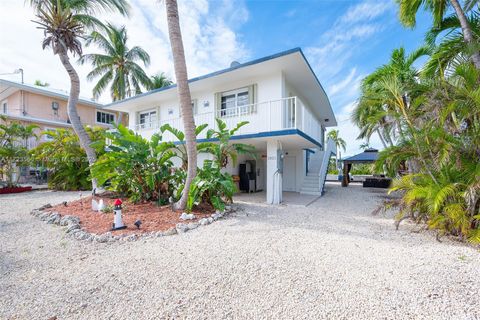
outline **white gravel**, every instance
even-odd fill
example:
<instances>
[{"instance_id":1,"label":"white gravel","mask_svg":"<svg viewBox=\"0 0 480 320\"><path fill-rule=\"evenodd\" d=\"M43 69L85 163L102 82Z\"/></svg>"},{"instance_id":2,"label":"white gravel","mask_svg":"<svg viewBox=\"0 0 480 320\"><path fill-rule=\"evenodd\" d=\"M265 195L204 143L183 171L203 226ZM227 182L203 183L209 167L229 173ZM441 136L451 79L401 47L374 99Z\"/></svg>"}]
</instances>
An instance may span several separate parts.
<instances>
[{"instance_id":1,"label":"white gravel","mask_svg":"<svg viewBox=\"0 0 480 320\"><path fill-rule=\"evenodd\" d=\"M78 198L78 193L45 192L41 191L0 197L0 319L47 319L55 316L62 319L275 319L480 319L480 253L476 249L448 240L439 244L431 233L411 233L415 226L404 224L396 232L391 218L370 215L371 211L384 195L383 191L373 191L352 185L346 189L329 183L326 195L307 208L282 206L242 205L244 211L235 216L180 235L127 243L119 242L105 244L81 242L65 237L61 227L46 224L29 215L30 210L48 202L55 203Z\"/></svg>"}]
</instances>

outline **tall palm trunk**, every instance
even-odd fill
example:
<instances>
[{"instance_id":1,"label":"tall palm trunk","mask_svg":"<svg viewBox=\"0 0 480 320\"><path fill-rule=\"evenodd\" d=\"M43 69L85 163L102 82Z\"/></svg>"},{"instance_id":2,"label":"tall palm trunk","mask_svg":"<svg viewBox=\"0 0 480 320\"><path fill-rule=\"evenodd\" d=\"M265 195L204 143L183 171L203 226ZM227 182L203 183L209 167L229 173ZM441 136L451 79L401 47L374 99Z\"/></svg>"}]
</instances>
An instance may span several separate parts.
<instances>
[{"instance_id":1,"label":"tall palm trunk","mask_svg":"<svg viewBox=\"0 0 480 320\"><path fill-rule=\"evenodd\" d=\"M462 30L464 39L467 44L474 44L474 39L472 31L464 11L458 1L459 0L450 0L453 7L459 20ZM475 51L472 55L471 58L476 68L480 70L480 53L476 48Z\"/></svg>"},{"instance_id":2,"label":"tall palm trunk","mask_svg":"<svg viewBox=\"0 0 480 320\"><path fill-rule=\"evenodd\" d=\"M75 132L79 139L80 146L85 150L89 164L92 165L96 162L96 154L94 149L90 146L91 142L90 138L84 128L82 124L76 108L79 99L80 89L80 82L79 77L76 71L71 64L67 53L62 51L59 55L60 59L70 78L70 86L71 84L67 108L67 113L73 128ZM92 189L97 188L97 183L96 179L92 179Z\"/></svg>"},{"instance_id":3,"label":"tall palm trunk","mask_svg":"<svg viewBox=\"0 0 480 320\"><path fill-rule=\"evenodd\" d=\"M387 146L384 138L379 129L377 127L376 131L381 141L384 148L387 148Z\"/></svg>"},{"instance_id":4,"label":"tall palm trunk","mask_svg":"<svg viewBox=\"0 0 480 320\"><path fill-rule=\"evenodd\" d=\"M178 8L176 0L166 0L167 21L170 41L172 51L175 73L183 123L184 125L185 140L188 160L187 175L183 192L181 198L175 205L176 209L183 210L186 206L191 183L196 174L197 164L195 125L191 103L191 97L188 82L188 77L182 38L179 20Z\"/></svg>"}]
</instances>

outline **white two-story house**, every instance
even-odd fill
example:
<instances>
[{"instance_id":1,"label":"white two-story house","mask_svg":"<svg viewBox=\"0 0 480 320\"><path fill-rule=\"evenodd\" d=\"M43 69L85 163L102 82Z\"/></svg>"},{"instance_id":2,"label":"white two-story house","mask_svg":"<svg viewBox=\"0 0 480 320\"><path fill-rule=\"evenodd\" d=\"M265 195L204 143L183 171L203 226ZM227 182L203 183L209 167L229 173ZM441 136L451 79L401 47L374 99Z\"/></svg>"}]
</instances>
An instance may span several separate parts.
<instances>
[{"instance_id":1,"label":"white two-story house","mask_svg":"<svg viewBox=\"0 0 480 320\"><path fill-rule=\"evenodd\" d=\"M266 191L266 199L268 203L280 203L284 191L318 194L322 193L329 157L335 152L333 143L325 143L325 128L337 125L329 100L320 83L301 50L297 48L241 64L234 61L229 68L189 80L196 125L207 124L211 128L216 127L215 118L222 118L230 129L243 120L250 123L241 128L233 138L233 142L239 142L254 145L258 153L256 157L241 155L235 165L230 163L226 170L232 174L240 176L240 189L247 191ZM180 113L176 86L172 85L107 105L105 109L128 112L129 128L148 138L164 124L168 124L183 131L183 125ZM205 142L206 129L197 139ZM173 136L166 134L163 140L174 140ZM199 162L203 161L207 155L199 154Z\"/></svg>"}]
</instances>

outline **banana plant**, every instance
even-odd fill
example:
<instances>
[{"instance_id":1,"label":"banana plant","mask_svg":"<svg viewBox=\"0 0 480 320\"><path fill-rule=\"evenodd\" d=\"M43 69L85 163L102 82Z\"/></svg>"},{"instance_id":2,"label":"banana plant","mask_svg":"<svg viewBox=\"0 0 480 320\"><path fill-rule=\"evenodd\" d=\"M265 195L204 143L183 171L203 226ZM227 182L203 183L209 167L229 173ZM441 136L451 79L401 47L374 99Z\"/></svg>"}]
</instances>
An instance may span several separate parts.
<instances>
[{"instance_id":1,"label":"banana plant","mask_svg":"<svg viewBox=\"0 0 480 320\"><path fill-rule=\"evenodd\" d=\"M168 142L163 142L162 137L160 133L154 134L149 141L137 134L121 125L119 125L115 130L106 134L111 143L108 147L109 152L106 152L91 168L93 176L98 179L98 182L103 185L108 183L108 188L130 197L131 200L135 202L147 200L153 200L158 201L167 199L171 193L171 187L170 182L172 177L173 159L176 155L173 149L175 144Z\"/></svg>"},{"instance_id":2,"label":"banana plant","mask_svg":"<svg viewBox=\"0 0 480 320\"><path fill-rule=\"evenodd\" d=\"M239 129L248 124L248 121L239 122L233 129L228 129L226 123L217 117L216 121L218 129L209 129L207 132L207 139L213 139L219 141L200 143L197 147L199 152L212 154L214 156L214 160L219 168L225 168L228 164L230 158L234 166L236 165L238 154L247 154L256 158L255 147L251 145L240 143L230 143L231 139Z\"/></svg>"}]
</instances>

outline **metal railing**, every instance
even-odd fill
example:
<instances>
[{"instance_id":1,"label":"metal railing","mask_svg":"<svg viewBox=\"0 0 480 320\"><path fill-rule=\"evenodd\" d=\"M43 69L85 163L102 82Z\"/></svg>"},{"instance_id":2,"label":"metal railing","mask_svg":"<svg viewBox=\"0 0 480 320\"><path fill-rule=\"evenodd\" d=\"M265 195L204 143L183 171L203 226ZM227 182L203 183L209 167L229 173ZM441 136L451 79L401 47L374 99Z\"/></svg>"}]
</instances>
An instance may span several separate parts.
<instances>
[{"instance_id":1,"label":"metal railing","mask_svg":"<svg viewBox=\"0 0 480 320\"><path fill-rule=\"evenodd\" d=\"M213 112L195 114L194 117L196 125L207 124L209 128L216 128L216 123L215 118L220 118L225 122L228 128L234 128L240 121L248 121L249 124L241 128L236 134L249 134L282 130L287 129L299 129L317 141L321 141L322 133L322 129L320 123L307 107L303 103L298 97L291 97L245 105L242 105L229 108L219 109ZM160 127L167 123L174 128L183 131L183 119L180 117L175 118L158 120L135 125L134 129L139 132L146 131L151 134L158 131ZM173 136L165 132L164 140L176 140ZM197 137L200 138L205 138L206 130Z\"/></svg>"}]
</instances>

